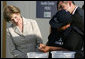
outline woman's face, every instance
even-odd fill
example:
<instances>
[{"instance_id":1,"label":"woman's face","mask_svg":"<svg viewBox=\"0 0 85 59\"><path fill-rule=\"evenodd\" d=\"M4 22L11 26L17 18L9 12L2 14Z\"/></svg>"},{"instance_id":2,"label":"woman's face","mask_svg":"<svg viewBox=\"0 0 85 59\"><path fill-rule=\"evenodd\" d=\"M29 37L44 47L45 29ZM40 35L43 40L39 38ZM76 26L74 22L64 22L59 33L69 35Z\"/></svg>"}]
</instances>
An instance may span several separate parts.
<instances>
[{"instance_id":1,"label":"woman's face","mask_svg":"<svg viewBox=\"0 0 85 59\"><path fill-rule=\"evenodd\" d=\"M15 13L11 15L11 21L16 24L18 23L21 18L21 15L19 13Z\"/></svg>"}]
</instances>

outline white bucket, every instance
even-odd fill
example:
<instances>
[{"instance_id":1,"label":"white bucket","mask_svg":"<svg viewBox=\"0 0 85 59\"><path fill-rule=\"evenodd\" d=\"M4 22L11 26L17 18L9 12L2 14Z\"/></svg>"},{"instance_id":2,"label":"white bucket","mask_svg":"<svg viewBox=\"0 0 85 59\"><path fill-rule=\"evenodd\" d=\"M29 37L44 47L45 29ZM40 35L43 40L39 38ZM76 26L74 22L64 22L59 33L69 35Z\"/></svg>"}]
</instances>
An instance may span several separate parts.
<instances>
[{"instance_id":1,"label":"white bucket","mask_svg":"<svg viewBox=\"0 0 85 59\"><path fill-rule=\"evenodd\" d=\"M71 51L54 51L50 52L52 53L52 58L75 58L75 52Z\"/></svg>"},{"instance_id":2,"label":"white bucket","mask_svg":"<svg viewBox=\"0 0 85 59\"><path fill-rule=\"evenodd\" d=\"M28 53L27 54L28 58L48 58L49 54L49 53L37 52L30 52Z\"/></svg>"}]
</instances>

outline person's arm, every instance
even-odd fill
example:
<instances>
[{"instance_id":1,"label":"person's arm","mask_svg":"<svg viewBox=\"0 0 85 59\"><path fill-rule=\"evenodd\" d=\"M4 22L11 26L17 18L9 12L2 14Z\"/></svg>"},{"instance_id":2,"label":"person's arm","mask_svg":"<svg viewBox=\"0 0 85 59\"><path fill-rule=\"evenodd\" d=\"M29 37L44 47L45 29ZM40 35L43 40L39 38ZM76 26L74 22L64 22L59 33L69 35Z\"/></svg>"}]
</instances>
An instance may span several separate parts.
<instances>
[{"instance_id":1,"label":"person's arm","mask_svg":"<svg viewBox=\"0 0 85 59\"><path fill-rule=\"evenodd\" d=\"M32 19L31 21L34 32L34 33L36 40L36 44L35 42L36 46L36 51L39 51L38 46L39 48L39 45L43 43L42 36L38 25L36 21Z\"/></svg>"},{"instance_id":2,"label":"person's arm","mask_svg":"<svg viewBox=\"0 0 85 59\"><path fill-rule=\"evenodd\" d=\"M60 30L66 30L69 26L70 28L70 23L66 25L61 27L62 28L57 29Z\"/></svg>"},{"instance_id":3,"label":"person's arm","mask_svg":"<svg viewBox=\"0 0 85 59\"><path fill-rule=\"evenodd\" d=\"M9 49L11 55L13 55L13 58L24 58L26 55L22 52L16 49L16 46L12 40L12 38L8 30L7 30L6 34L6 38L7 42L5 43L9 44L7 46Z\"/></svg>"},{"instance_id":4,"label":"person's arm","mask_svg":"<svg viewBox=\"0 0 85 59\"><path fill-rule=\"evenodd\" d=\"M60 50L64 51L68 51L68 50L61 47L59 47L47 46L43 44L40 44L40 48L39 46L40 51L44 52L55 51L62 51Z\"/></svg>"},{"instance_id":5,"label":"person's arm","mask_svg":"<svg viewBox=\"0 0 85 59\"><path fill-rule=\"evenodd\" d=\"M62 51L66 51L68 50L61 47L55 47L49 46L49 50L51 51L55 51L58 50L56 51L64 50Z\"/></svg>"},{"instance_id":6,"label":"person's arm","mask_svg":"<svg viewBox=\"0 0 85 59\"><path fill-rule=\"evenodd\" d=\"M42 40L42 36L38 25L36 21L35 20L31 20L34 32L35 36L36 34L37 39L37 43L43 43Z\"/></svg>"},{"instance_id":7,"label":"person's arm","mask_svg":"<svg viewBox=\"0 0 85 59\"><path fill-rule=\"evenodd\" d=\"M34 32L34 34L41 38L42 38L42 36L38 25L36 20L31 20L32 25Z\"/></svg>"}]
</instances>

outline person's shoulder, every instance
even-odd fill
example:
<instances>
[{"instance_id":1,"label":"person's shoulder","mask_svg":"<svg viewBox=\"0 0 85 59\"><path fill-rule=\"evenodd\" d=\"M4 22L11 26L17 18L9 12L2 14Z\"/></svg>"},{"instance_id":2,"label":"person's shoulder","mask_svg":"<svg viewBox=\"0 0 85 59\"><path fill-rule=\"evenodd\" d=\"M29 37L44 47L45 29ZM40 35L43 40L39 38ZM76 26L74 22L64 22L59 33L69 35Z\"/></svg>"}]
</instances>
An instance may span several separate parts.
<instances>
[{"instance_id":1,"label":"person's shoulder","mask_svg":"<svg viewBox=\"0 0 85 59\"><path fill-rule=\"evenodd\" d=\"M81 15L82 16L84 16L84 10L82 8L78 7L77 9L77 13Z\"/></svg>"},{"instance_id":2,"label":"person's shoulder","mask_svg":"<svg viewBox=\"0 0 85 59\"><path fill-rule=\"evenodd\" d=\"M9 32L9 29L13 27L12 23L11 25L6 28L6 31Z\"/></svg>"},{"instance_id":3,"label":"person's shoulder","mask_svg":"<svg viewBox=\"0 0 85 59\"><path fill-rule=\"evenodd\" d=\"M75 12L75 15L81 15L79 16L84 17L84 10L82 8L78 7Z\"/></svg>"},{"instance_id":4,"label":"person's shoulder","mask_svg":"<svg viewBox=\"0 0 85 59\"><path fill-rule=\"evenodd\" d=\"M28 19L30 18L26 19L28 18L24 18L24 22L29 23L29 22L36 23L37 23L37 21L33 19Z\"/></svg>"},{"instance_id":5,"label":"person's shoulder","mask_svg":"<svg viewBox=\"0 0 85 59\"><path fill-rule=\"evenodd\" d=\"M23 19L23 21L30 21L30 19L22 17Z\"/></svg>"},{"instance_id":6,"label":"person's shoulder","mask_svg":"<svg viewBox=\"0 0 85 59\"><path fill-rule=\"evenodd\" d=\"M34 19L26 18L23 17L24 21L36 21Z\"/></svg>"},{"instance_id":7,"label":"person's shoulder","mask_svg":"<svg viewBox=\"0 0 85 59\"><path fill-rule=\"evenodd\" d=\"M81 9L81 8L77 6L77 9Z\"/></svg>"},{"instance_id":8,"label":"person's shoulder","mask_svg":"<svg viewBox=\"0 0 85 59\"><path fill-rule=\"evenodd\" d=\"M84 12L84 10L82 8L78 7L77 10L79 12Z\"/></svg>"}]
</instances>

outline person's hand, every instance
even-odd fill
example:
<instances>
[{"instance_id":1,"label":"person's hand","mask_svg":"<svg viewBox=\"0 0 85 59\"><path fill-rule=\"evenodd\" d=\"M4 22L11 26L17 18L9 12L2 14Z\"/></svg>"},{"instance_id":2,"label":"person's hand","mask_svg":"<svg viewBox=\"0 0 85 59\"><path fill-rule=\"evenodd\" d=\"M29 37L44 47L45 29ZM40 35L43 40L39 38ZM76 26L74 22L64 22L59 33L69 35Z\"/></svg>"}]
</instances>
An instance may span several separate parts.
<instances>
[{"instance_id":1,"label":"person's hand","mask_svg":"<svg viewBox=\"0 0 85 59\"><path fill-rule=\"evenodd\" d=\"M66 25L61 27L57 30L66 30L69 26L70 28L70 24L68 24Z\"/></svg>"},{"instance_id":2,"label":"person's hand","mask_svg":"<svg viewBox=\"0 0 85 59\"><path fill-rule=\"evenodd\" d=\"M43 52L48 52L50 49L50 47L43 44L40 44L39 50Z\"/></svg>"},{"instance_id":3,"label":"person's hand","mask_svg":"<svg viewBox=\"0 0 85 59\"><path fill-rule=\"evenodd\" d=\"M41 51L45 52L45 53L50 51L50 47L49 46L45 46L42 50L41 48Z\"/></svg>"},{"instance_id":4,"label":"person's hand","mask_svg":"<svg viewBox=\"0 0 85 59\"><path fill-rule=\"evenodd\" d=\"M61 30L64 30L68 28L69 26L70 28L70 24L68 24L66 25L62 27L61 26Z\"/></svg>"},{"instance_id":5,"label":"person's hand","mask_svg":"<svg viewBox=\"0 0 85 59\"><path fill-rule=\"evenodd\" d=\"M42 44L40 44L39 47L39 49L45 48L46 45Z\"/></svg>"}]
</instances>

